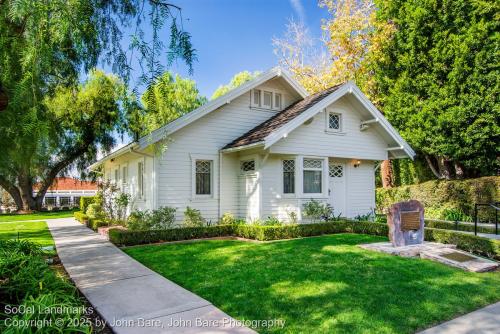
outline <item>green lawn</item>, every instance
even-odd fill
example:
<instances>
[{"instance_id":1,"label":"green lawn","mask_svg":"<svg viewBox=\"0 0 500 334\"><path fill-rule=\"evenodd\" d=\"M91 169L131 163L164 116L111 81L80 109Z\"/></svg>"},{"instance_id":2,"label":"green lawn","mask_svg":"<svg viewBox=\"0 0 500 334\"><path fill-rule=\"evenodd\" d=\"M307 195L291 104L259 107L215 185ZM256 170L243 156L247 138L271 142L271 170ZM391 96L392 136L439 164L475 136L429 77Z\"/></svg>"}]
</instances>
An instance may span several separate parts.
<instances>
[{"instance_id":1,"label":"green lawn","mask_svg":"<svg viewBox=\"0 0 500 334\"><path fill-rule=\"evenodd\" d=\"M69 210L67 211L41 212L30 214L0 214L0 222L24 221L29 220L48 219L73 217L73 213L79 210Z\"/></svg>"},{"instance_id":2,"label":"green lawn","mask_svg":"<svg viewBox=\"0 0 500 334\"><path fill-rule=\"evenodd\" d=\"M39 243L43 246L55 245L50 232L45 222L0 222L0 240L12 239L14 238L27 239Z\"/></svg>"},{"instance_id":3,"label":"green lawn","mask_svg":"<svg viewBox=\"0 0 500 334\"><path fill-rule=\"evenodd\" d=\"M216 240L177 244L144 246L125 249L125 252L157 272L210 301L233 317L240 319L285 319L285 328L254 328L260 332L317 333L411 333L500 300L500 272L481 274L469 273L426 260L402 258L360 249L356 244L386 240L385 238L364 235L339 234L326 236L264 243L224 240Z\"/></svg>"}]
</instances>

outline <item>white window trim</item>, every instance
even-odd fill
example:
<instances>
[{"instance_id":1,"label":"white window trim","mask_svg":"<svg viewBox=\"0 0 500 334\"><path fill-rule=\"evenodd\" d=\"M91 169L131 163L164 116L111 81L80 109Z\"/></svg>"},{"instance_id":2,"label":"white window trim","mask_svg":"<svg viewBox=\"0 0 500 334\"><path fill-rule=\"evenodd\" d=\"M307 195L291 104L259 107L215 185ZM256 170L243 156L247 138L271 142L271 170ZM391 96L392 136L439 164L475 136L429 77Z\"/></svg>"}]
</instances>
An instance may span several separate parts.
<instances>
[{"instance_id":1,"label":"white window trim","mask_svg":"<svg viewBox=\"0 0 500 334\"><path fill-rule=\"evenodd\" d=\"M280 90L278 90L270 88L263 87L261 88L256 88L251 90L250 97L251 99L250 104L250 108L252 109L256 109L264 111L279 111L283 110L284 102L284 93ZM271 94L271 103L270 107L265 107L263 104L264 96L264 92L272 93ZM260 91L260 99L259 104L255 104L254 101L254 91ZM276 108L274 104L275 102L275 97L278 93L281 96L280 107Z\"/></svg>"},{"instance_id":2,"label":"white window trim","mask_svg":"<svg viewBox=\"0 0 500 334\"><path fill-rule=\"evenodd\" d=\"M137 196L140 200L144 201L146 197L146 193L145 176L145 159L144 159L137 161ZM139 164L142 164L142 190L140 184L141 176L139 172Z\"/></svg>"},{"instance_id":3,"label":"white window trim","mask_svg":"<svg viewBox=\"0 0 500 334\"><path fill-rule=\"evenodd\" d=\"M217 199L218 189L218 166L219 156L217 155L191 154L190 153L191 163L191 199L196 200ZM207 195L202 195L196 194L196 160L209 160L212 162L211 169L211 194Z\"/></svg>"},{"instance_id":4,"label":"white window trim","mask_svg":"<svg viewBox=\"0 0 500 334\"><path fill-rule=\"evenodd\" d=\"M296 193L300 199L328 199L328 184L329 180L328 167L328 157L314 156L298 156L296 162L297 163L296 168L296 180L300 181L296 185ZM321 185L322 193L304 193L303 190L303 159L314 159L323 160L322 167L322 187Z\"/></svg>"},{"instance_id":5,"label":"white window trim","mask_svg":"<svg viewBox=\"0 0 500 334\"><path fill-rule=\"evenodd\" d=\"M298 172L298 158L296 157L282 157L280 161L281 175L280 182L281 194L283 198L296 198L299 191L298 188L298 177L299 179ZM294 160L295 162L294 179L294 193L285 193L284 190L284 176L283 161L286 160Z\"/></svg>"},{"instance_id":6,"label":"white window trim","mask_svg":"<svg viewBox=\"0 0 500 334\"><path fill-rule=\"evenodd\" d=\"M344 116L342 112L336 110L334 111L325 109L325 132L331 134L339 135L343 135L347 134L344 131ZM334 129L330 128L329 123L329 116L332 114L339 115L339 120L340 124L339 125L339 129Z\"/></svg>"}]
</instances>

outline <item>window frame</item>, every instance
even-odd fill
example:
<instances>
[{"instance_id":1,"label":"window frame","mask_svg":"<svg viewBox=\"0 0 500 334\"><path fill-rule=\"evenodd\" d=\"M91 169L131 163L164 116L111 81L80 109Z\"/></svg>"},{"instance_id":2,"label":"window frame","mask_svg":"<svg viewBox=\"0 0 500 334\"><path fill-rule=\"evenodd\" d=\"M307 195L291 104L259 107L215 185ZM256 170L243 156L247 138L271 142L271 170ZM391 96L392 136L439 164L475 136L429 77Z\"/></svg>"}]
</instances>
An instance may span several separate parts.
<instances>
[{"instance_id":1,"label":"window frame","mask_svg":"<svg viewBox=\"0 0 500 334\"><path fill-rule=\"evenodd\" d=\"M330 132L342 132L343 126L343 119L342 114L337 112L329 111L327 114L327 127ZM334 128L330 127L330 117L332 116L338 116L338 128Z\"/></svg>"},{"instance_id":2,"label":"window frame","mask_svg":"<svg viewBox=\"0 0 500 334\"><path fill-rule=\"evenodd\" d=\"M281 176L282 184L282 188L281 186L282 193L284 197L295 197L297 192L297 159L293 158L283 158L281 161L281 166L282 178ZM293 178L292 176L293 184L293 192L285 192L285 173L291 173L285 171L285 161L293 161Z\"/></svg>"},{"instance_id":3,"label":"window frame","mask_svg":"<svg viewBox=\"0 0 500 334\"><path fill-rule=\"evenodd\" d=\"M250 95L250 107L253 108L262 110L267 111L279 111L283 110L284 100L284 95L282 91L270 88L260 88L252 89ZM264 94L269 93L271 100L269 105L264 105ZM279 107L275 107L276 96L280 97ZM255 103L255 95L258 91L259 97L259 103Z\"/></svg>"},{"instance_id":4,"label":"window frame","mask_svg":"<svg viewBox=\"0 0 500 334\"><path fill-rule=\"evenodd\" d=\"M257 170L256 159L252 158L248 158L250 159L246 159L240 160L240 173L243 174L252 174L256 173ZM246 163L251 163L249 162L253 162L254 166L253 170L243 170L243 165Z\"/></svg>"},{"instance_id":5,"label":"window frame","mask_svg":"<svg viewBox=\"0 0 500 334\"><path fill-rule=\"evenodd\" d=\"M324 194L325 184L324 185L325 165L325 159L323 158L307 157L303 157L301 165L302 173L302 194L305 196L319 196ZM311 171L320 172L320 187L319 192L305 192L305 172L307 171ZM318 167L305 167L304 165L306 160L317 160L321 162L321 167L317 168Z\"/></svg>"},{"instance_id":6,"label":"window frame","mask_svg":"<svg viewBox=\"0 0 500 334\"><path fill-rule=\"evenodd\" d=\"M218 184L219 176L218 178L219 168L219 155L190 154L191 162L191 199L195 201L199 200L203 201L205 200L218 199ZM210 181L211 189L211 194L196 194L196 161L200 160L211 161Z\"/></svg>"},{"instance_id":7,"label":"window frame","mask_svg":"<svg viewBox=\"0 0 500 334\"><path fill-rule=\"evenodd\" d=\"M261 102L261 106L263 109L272 110L273 108L274 101L273 96L274 98L274 92L268 90L264 90L262 91ZM266 94L269 95L270 100L270 104L268 105L265 104L265 96Z\"/></svg>"},{"instance_id":8,"label":"window frame","mask_svg":"<svg viewBox=\"0 0 500 334\"><path fill-rule=\"evenodd\" d=\"M138 198L142 199L146 198L144 196L144 179L145 167L144 169L145 164L144 161L139 161L137 165L137 190Z\"/></svg>"}]
</instances>

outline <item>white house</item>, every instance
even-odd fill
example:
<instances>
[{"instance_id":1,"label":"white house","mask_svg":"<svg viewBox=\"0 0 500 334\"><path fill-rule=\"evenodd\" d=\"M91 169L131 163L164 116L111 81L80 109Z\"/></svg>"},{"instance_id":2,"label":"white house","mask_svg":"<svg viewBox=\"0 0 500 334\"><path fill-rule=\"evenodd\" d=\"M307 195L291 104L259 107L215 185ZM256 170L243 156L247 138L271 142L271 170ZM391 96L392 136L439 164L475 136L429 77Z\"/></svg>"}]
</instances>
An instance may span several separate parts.
<instances>
[{"instance_id":1,"label":"white house","mask_svg":"<svg viewBox=\"0 0 500 334\"><path fill-rule=\"evenodd\" d=\"M370 212L375 206L375 169L378 162L386 159L413 158L415 154L412 149L354 83L350 82L327 89L317 94L309 95L301 85L278 67L266 72L224 95L114 152L92 165L92 169L102 168L105 179L116 182L133 197L132 205L136 209L151 209L168 206L177 208L177 219L182 220L186 206L199 209L205 218L214 221L227 212L248 220L263 219L273 216L286 221L292 211L301 219L303 204L313 198L333 205L336 214L349 217Z\"/></svg>"}]
</instances>

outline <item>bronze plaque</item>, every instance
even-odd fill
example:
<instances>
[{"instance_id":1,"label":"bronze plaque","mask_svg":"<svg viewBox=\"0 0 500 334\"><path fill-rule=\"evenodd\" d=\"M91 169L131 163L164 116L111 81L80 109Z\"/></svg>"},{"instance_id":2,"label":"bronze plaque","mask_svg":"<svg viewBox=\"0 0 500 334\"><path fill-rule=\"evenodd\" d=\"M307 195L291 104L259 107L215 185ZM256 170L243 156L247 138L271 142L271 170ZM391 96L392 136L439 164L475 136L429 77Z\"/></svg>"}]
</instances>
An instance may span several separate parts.
<instances>
[{"instance_id":1,"label":"bronze plaque","mask_svg":"<svg viewBox=\"0 0 500 334\"><path fill-rule=\"evenodd\" d=\"M401 225L401 230L403 231L418 230L420 229L420 211L408 211L404 212L404 211L400 213Z\"/></svg>"}]
</instances>

